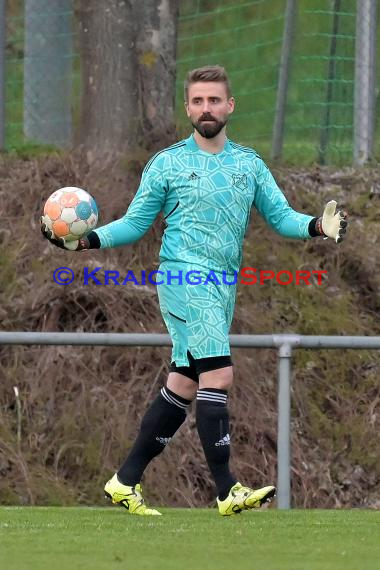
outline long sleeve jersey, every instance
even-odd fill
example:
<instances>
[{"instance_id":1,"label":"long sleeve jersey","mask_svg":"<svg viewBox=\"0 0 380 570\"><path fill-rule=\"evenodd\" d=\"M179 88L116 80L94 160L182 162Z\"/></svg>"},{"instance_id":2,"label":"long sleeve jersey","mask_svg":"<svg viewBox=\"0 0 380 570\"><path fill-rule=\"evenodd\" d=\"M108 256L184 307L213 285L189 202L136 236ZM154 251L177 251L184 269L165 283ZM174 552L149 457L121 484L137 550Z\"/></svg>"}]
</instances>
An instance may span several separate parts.
<instances>
[{"instance_id":1,"label":"long sleeve jersey","mask_svg":"<svg viewBox=\"0 0 380 570\"><path fill-rule=\"evenodd\" d=\"M99 237L101 249L132 243L140 239L152 225L158 214L162 211L166 225L160 251L160 261L174 261L187 262L215 271L238 272L241 264L243 242L253 206L274 230L285 237L299 239L310 239L308 228L313 216L302 214L291 208L266 165L254 150L237 144L227 139L221 152L214 154L201 150L192 136L157 153L147 164L144 170L138 190L125 215L119 219L95 230Z\"/></svg>"}]
</instances>

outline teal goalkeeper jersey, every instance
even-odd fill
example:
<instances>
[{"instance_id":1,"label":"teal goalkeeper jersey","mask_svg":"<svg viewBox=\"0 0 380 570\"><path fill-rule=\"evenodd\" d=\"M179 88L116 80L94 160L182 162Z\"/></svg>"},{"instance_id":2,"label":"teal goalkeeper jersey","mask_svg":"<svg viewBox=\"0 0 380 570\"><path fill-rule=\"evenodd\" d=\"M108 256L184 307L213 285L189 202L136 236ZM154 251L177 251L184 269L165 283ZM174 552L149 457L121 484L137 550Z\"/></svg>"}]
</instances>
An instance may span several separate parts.
<instances>
[{"instance_id":1,"label":"teal goalkeeper jersey","mask_svg":"<svg viewBox=\"0 0 380 570\"><path fill-rule=\"evenodd\" d=\"M273 229L284 237L299 239L309 239L308 225L314 217L297 212L290 207L284 195L277 185L267 166L254 150L239 145L227 139L221 152L214 154L201 150L192 136L159 152L148 162L144 170L139 188L125 215L120 219L96 229L102 248L114 247L132 243L140 239L152 225L158 214L162 211L166 224L160 254L160 261L183 262L201 266L209 270L231 273L238 272L241 264L243 242L253 206Z\"/></svg>"}]
</instances>

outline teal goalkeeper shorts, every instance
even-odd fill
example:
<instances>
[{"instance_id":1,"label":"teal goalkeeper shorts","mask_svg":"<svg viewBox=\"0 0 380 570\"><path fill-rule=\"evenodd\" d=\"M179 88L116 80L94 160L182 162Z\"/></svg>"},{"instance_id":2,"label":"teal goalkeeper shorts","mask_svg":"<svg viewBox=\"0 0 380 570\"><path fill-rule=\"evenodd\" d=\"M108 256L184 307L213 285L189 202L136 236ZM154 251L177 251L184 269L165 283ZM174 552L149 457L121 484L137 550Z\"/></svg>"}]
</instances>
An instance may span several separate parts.
<instances>
[{"instance_id":1,"label":"teal goalkeeper shorts","mask_svg":"<svg viewBox=\"0 0 380 570\"><path fill-rule=\"evenodd\" d=\"M211 281L209 271L205 268L184 263L166 261L160 264L159 270L164 274L157 274L157 281L162 281L162 284L157 284L160 310L173 344L172 355L172 360L177 367L190 365L187 355L188 350L195 359L219 356L230 356L229 331L233 317L236 293L236 284L228 284L223 282L221 273L214 273L220 284ZM171 277L181 273L182 284ZM187 283L186 274L191 282ZM226 280L232 280L230 275Z\"/></svg>"}]
</instances>

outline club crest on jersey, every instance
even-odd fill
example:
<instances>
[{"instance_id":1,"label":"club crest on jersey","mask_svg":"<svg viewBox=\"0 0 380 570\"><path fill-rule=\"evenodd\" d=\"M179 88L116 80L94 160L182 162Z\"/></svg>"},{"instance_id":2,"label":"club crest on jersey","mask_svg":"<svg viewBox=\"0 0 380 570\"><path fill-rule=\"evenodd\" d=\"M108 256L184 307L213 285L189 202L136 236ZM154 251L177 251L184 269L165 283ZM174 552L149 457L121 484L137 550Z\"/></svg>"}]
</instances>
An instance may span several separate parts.
<instances>
[{"instance_id":1,"label":"club crest on jersey","mask_svg":"<svg viewBox=\"0 0 380 570\"><path fill-rule=\"evenodd\" d=\"M232 181L233 185L241 190L246 190L248 187L248 178L246 174L233 174L232 177Z\"/></svg>"}]
</instances>

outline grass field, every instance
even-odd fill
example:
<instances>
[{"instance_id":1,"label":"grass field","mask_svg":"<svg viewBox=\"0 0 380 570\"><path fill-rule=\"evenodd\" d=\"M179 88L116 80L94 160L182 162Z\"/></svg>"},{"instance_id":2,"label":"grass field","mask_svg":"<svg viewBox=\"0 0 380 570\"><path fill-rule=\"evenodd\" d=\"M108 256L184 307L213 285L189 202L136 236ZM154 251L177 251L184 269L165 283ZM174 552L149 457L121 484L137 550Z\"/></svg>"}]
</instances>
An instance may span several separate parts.
<instances>
[{"instance_id":1,"label":"grass field","mask_svg":"<svg viewBox=\"0 0 380 570\"><path fill-rule=\"evenodd\" d=\"M75 570L84 569L99 570L128 569L181 570L192 569L221 570L229 568L240 569L293 570L375 570L380 568L380 513L375 511L355 510L326 511L316 510L279 511L272 509L250 512L231 518L220 518L215 509L162 509L163 517L133 517L117 508L3 507L0 511L0 554L1 568L5 570Z\"/></svg>"}]
</instances>

